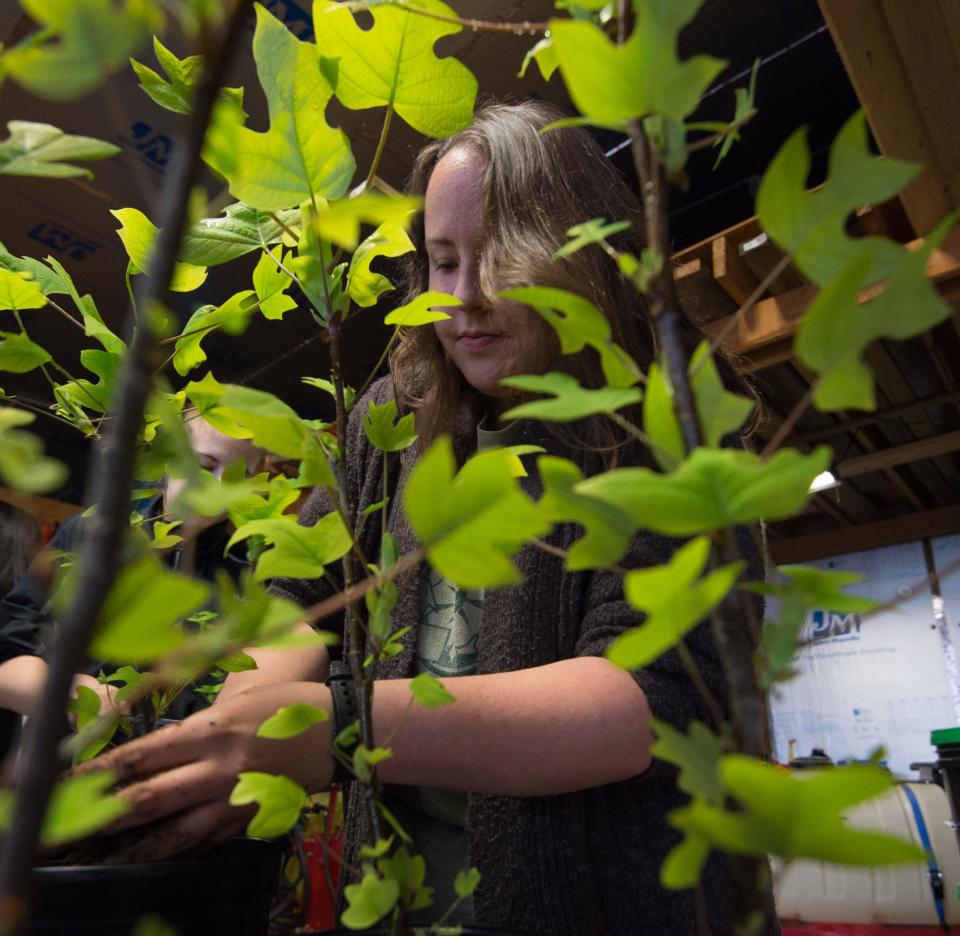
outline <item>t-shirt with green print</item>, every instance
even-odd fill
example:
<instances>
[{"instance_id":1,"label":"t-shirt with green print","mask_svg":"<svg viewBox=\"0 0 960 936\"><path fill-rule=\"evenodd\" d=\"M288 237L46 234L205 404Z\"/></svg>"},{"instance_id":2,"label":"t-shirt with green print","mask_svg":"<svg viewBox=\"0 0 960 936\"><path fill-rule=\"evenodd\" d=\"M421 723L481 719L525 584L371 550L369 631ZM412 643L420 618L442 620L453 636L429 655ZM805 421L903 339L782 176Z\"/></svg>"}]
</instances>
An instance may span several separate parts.
<instances>
[{"instance_id":1,"label":"t-shirt with green print","mask_svg":"<svg viewBox=\"0 0 960 936\"><path fill-rule=\"evenodd\" d=\"M438 787L393 787L392 806L404 828L414 839L414 848L425 856L427 867L427 885L435 888L433 907L413 915L411 922L431 922L444 912L454 899L453 880L457 872L468 867L466 828L467 796L465 792ZM429 672L440 678L476 674L484 598L483 589L464 589L453 583L424 562L419 574L420 616L416 649L416 670ZM512 445L523 441L520 424L515 422L500 430L485 429L482 423L477 432L477 451ZM450 923L473 923L472 899L461 903Z\"/></svg>"}]
</instances>

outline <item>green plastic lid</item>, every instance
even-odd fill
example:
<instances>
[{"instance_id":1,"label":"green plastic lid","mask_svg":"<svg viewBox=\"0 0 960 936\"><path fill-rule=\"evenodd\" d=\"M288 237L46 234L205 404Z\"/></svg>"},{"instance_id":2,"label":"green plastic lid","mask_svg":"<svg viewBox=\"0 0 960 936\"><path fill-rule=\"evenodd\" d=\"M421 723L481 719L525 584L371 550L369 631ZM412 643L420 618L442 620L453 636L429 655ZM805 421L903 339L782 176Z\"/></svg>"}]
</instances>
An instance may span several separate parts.
<instances>
[{"instance_id":1,"label":"green plastic lid","mask_svg":"<svg viewBox=\"0 0 960 936\"><path fill-rule=\"evenodd\" d=\"M931 731L931 737L930 741L933 746L960 743L960 727L950 727Z\"/></svg>"}]
</instances>

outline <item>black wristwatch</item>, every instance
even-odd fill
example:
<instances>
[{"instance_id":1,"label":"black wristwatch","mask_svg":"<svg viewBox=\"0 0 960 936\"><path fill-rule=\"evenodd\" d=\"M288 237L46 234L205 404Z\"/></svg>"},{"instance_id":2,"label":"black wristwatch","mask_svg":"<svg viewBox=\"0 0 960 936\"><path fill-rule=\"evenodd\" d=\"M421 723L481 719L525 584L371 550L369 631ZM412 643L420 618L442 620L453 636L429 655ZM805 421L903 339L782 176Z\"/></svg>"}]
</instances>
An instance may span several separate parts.
<instances>
[{"instance_id":1,"label":"black wristwatch","mask_svg":"<svg viewBox=\"0 0 960 936\"><path fill-rule=\"evenodd\" d=\"M328 678L326 684L331 691L333 723L333 742L335 750L341 757L334 755L334 769L332 782L342 784L353 781L355 777L353 772L343 761L352 764L354 751L359 743L359 728L352 674L348 664L341 660L331 662Z\"/></svg>"}]
</instances>

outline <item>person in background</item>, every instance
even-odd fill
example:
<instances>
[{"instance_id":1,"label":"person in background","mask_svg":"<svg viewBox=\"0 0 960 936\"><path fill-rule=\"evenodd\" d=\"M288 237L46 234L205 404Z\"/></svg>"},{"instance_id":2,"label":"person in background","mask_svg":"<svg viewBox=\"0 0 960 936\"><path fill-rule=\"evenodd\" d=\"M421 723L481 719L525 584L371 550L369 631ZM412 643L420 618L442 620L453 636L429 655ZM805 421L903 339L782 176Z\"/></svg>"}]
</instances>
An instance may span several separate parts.
<instances>
[{"instance_id":1,"label":"person in background","mask_svg":"<svg viewBox=\"0 0 960 936\"><path fill-rule=\"evenodd\" d=\"M46 674L45 645L55 624L50 610L48 589L40 566L22 575L24 563L14 585L0 603L0 707L29 717L40 698ZM218 431L193 411L186 411L185 420L188 436L199 466L219 478L227 467L242 457L250 475L262 469L269 455L245 439L232 438ZM212 583L218 571L224 568L236 581L247 564L245 558L225 549L234 528L224 517L195 517L173 532L193 538L192 575ZM255 685L260 679L269 679L270 665L279 666L280 678L300 678L313 670L299 668L293 653L262 648L249 651L266 669L250 672L244 682ZM87 521L79 515L62 524L49 544L49 549L74 553L79 547ZM173 477L165 483L163 493L147 512L147 517L172 519L172 505L186 482ZM86 685L101 697L101 708L112 703L115 690L96 680L102 665L93 660L84 672L76 674L73 686ZM179 718L209 704L208 696L188 689L181 693L166 714L171 718ZM169 567L178 568L182 553L182 543L166 551L163 559Z\"/></svg>"},{"instance_id":2,"label":"person in background","mask_svg":"<svg viewBox=\"0 0 960 936\"><path fill-rule=\"evenodd\" d=\"M4 596L23 575L42 545L41 529L35 518L28 512L12 504L0 500L0 597Z\"/></svg>"}]
</instances>

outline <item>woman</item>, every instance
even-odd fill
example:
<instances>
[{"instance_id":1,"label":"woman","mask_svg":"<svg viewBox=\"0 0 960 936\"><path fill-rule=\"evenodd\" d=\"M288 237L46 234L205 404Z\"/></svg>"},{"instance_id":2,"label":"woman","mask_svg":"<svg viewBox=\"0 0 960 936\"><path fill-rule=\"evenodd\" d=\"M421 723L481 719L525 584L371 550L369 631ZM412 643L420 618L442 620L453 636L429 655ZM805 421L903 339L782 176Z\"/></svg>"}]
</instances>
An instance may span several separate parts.
<instances>
[{"instance_id":1,"label":"woman","mask_svg":"<svg viewBox=\"0 0 960 936\"><path fill-rule=\"evenodd\" d=\"M621 577L608 572L566 573L555 551L526 545L516 559L526 584L435 602L437 588L456 596L456 587L426 570L402 580L394 627L410 626L402 653L377 665L373 712L376 738L389 738L394 755L377 769L422 844L454 873L469 860L483 875L471 912L477 923L551 934L689 933L697 929L693 894L664 892L657 886L659 864L677 839L663 816L683 801L665 764L651 761L650 713L680 725L705 714L676 654L667 653L646 670L626 674L601 657L611 640L640 621L622 599ZM380 402L392 396L416 412L420 451L441 433L452 433L461 459L476 447L525 439L572 459L587 473L643 457L596 418L563 432L533 423L500 428L496 419L514 400L501 377L565 367L587 384L601 380L593 352L561 358L555 335L532 309L495 298L496 291L518 284L564 285L593 300L607 313L615 337L645 369L653 358L653 338L639 298L599 248L586 249L559 263L551 260L570 226L593 217L637 220L637 204L590 137L580 129L539 132L560 115L541 104L485 108L470 129L428 147L419 157L412 188L425 192L425 212L410 273L412 292L439 289L461 300L443 323L406 333L391 362L392 378L373 385L368 396ZM257 739L256 728L278 708L298 700L331 709L330 690L316 683L273 685L238 694L228 683L213 716L196 718L104 759L123 781L148 777L125 790L136 806L122 826L171 815L153 843L170 852L205 839L224 840L243 828L249 814L224 803L242 769L287 774L312 791L328 785L333 772L330 720L287 742ZM371 449L357 417L350 423L348 479L360 510L381 497L382 455ZM420 670L461 673L444 680L457 703L434 709L408 707L409 679ZM709 686L722 699L722 680L705 626L687 641ZM623 560L625 566L664 562L674 544L642 534ZM703 905L719 933L724 905L716 865L709 864L702 887ZM285 581L277 584L278 592L308 605L328 593L325 582ZM395 495L387 524L403 550L416 545ZM418 456L412 450L387 472L397 494ZM348 817L354 831L347 858L353 859L365 819L357 796ZM550 547L568 548L580 533L572 524L560 524L549 537ZM369 523L362 537L366 556L379 554L379 524ZM330 508L318 493L300 516L309 525ZM435 619L439 606L470 604L478 613ZM522 485L533 498L541 493L534 460ZM637 225L617 245L639 254Z\"/></svg>"}]
</instances>

